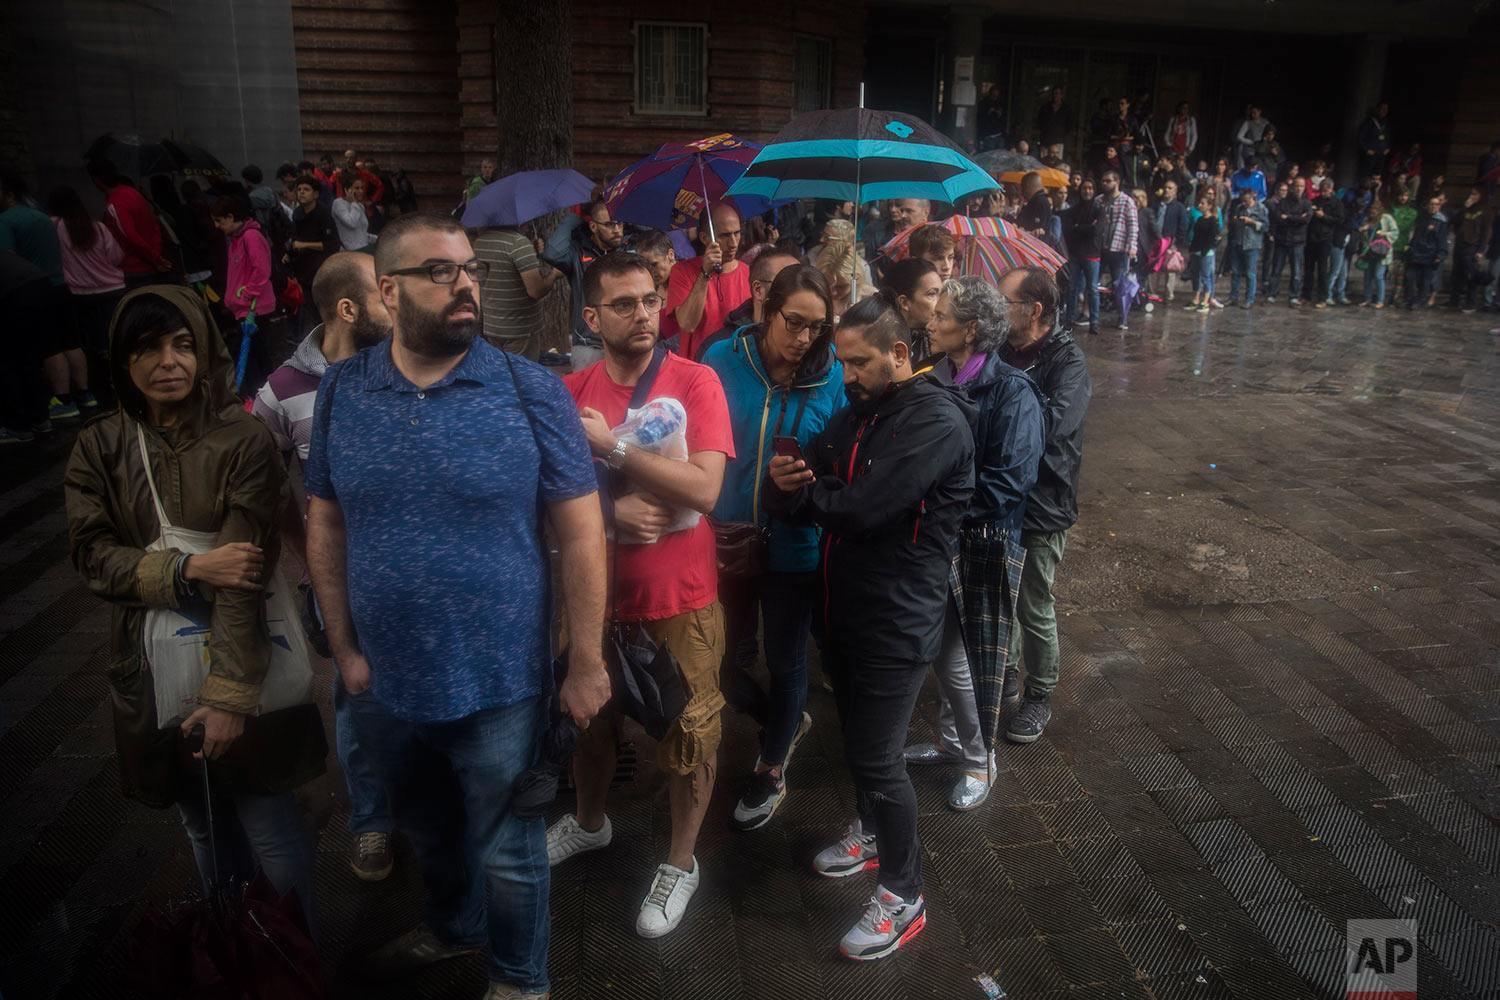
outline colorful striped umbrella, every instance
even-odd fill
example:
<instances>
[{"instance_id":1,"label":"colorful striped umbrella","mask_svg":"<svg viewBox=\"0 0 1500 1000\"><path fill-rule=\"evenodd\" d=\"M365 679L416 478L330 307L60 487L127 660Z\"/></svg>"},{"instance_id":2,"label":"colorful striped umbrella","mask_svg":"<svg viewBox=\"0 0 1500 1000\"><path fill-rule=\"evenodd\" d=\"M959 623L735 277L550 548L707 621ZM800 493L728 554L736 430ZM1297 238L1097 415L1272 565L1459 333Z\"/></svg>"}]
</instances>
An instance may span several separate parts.
<instances>
[{"instance_id":1,"label":"colorful striped umbrella","mask_svg":"<svg viewBox=\"0 0 1500 1000\"><path fill-rule=\"evenodd\" d=\"M983 277L995 284L1007 270L1021 266L1036 266L1054 272L1066 265L1066 258L1048 244L1003 219L992 217L974 217L955 215L939 224L955 236L964 273ZM911 227L896 236L881 248L881 255L894 260L904 259L909 253L907 244L918 227Z\"/></svg>"}]
</instances>

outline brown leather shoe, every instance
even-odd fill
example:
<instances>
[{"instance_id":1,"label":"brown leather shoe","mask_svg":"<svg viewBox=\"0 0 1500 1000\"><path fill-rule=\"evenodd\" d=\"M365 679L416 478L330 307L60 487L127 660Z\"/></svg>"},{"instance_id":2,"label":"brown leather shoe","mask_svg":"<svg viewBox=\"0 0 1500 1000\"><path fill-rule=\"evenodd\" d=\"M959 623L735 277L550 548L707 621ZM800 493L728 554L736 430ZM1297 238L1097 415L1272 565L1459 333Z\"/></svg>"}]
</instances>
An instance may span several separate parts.
<instances>
[{"instance_id":1,"label":"brown leather shoe","mask_svg":"<svg viewBox=\"0 0 1500 1000\"><path fill-rule=\"evenodd\" d=\"M369 832L355 835L351 844L349 861L352 871L362 880L372 882L384 880L393 870L393 861L389 832Z\"/></svg>"}]
</instances>

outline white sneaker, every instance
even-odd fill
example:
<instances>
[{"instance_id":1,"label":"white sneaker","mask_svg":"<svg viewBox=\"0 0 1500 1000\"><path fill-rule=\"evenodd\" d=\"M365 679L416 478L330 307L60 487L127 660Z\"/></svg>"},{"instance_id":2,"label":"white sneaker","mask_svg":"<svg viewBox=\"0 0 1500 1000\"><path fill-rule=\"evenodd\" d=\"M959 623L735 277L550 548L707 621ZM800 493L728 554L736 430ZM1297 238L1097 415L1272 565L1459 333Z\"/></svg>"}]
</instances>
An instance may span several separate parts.
<instances>
[{"instance_id":1,"label":"white sneaker","mask_svg":"<svg viewBox=\"0 0 1500 1000\"><path fill-rule=\"evenodd\" d=\"M694 856L692 871L686 871L666 863L659 865L650 889L640 908L636 924L637 934L645 938L659 938L673 931L680 924L686 908L700 882L700 867Z\"/></svg>"},{"instance_id":2,"label":"white sneaker","mask_svg":"<svg viewBox=\"0 0 1500 1000\"><path fill-rule=\"evenodd\" d=\"M607 815L597 831L585 831L578 822L575 815L563 816L546 831L549 866L554 866L571 857L607 846L612 841L612 827Z\"/></svg>"},{"instance_id":3,"label":"white sneaker","mask_svg":"<svg viewBox=\"0 0 1500 1000\"><path fill-rule=\"evenodd\" d=\"M846 957L860 961L877 959L887 956L916 936L925 926L925 900L920 894L915 901L909 903L877 885L876 892L859 922L846 933L840 943L840 950Z\"/></svg>"},{"instance_id":4,"label":"white sneaker","mask_svg":"<svg viewBox=\"0 0 1500 1000\"><path fill-rule=\"evenodd\" d=\"M841 840L818 854L813 861L815 870L820 874L832 878L843 878L867 870L880 867L874 832L867 834L863 831L861 820L857 818L850 826Z\"/></svg>"}]
</instances>

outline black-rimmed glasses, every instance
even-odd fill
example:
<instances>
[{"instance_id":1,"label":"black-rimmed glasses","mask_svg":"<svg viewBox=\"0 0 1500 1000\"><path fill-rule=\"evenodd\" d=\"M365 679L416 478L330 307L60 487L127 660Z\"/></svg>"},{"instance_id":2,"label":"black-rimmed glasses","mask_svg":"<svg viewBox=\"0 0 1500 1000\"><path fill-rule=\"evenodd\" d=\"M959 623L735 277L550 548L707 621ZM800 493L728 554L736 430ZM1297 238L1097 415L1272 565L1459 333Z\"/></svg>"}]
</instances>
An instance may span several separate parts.
<instances>
[{"instance_id":1,"label":"black-rimmed glasses","mask_svg":"<svg viewBox=\"0 0 1500 1000\"><path fill-rule=\"evenodd\" d=\"M793 315L789 315L783 310L777 310L784 321L788 332L794 336L801 334L805 330L812 329L815 338L830 333L833 329L833 324L829 322L812 323L800 317Z\"/></svg>"},{"instance_id":2,"label":"black-rimmed glasses","mask_svg":"<svg viewBox=\"0 0 1500 1000\"><path fill-rule=\"evenodd\" d=\"M434 283L444 285L456 283L460 271L468 275L470 279L477 283L482 283L489 273L490 265L487 261L475 259L462 264L451 262L445 262L394 269L386 273L393 275L425 275Z\"/></svg>"}]
</instances>

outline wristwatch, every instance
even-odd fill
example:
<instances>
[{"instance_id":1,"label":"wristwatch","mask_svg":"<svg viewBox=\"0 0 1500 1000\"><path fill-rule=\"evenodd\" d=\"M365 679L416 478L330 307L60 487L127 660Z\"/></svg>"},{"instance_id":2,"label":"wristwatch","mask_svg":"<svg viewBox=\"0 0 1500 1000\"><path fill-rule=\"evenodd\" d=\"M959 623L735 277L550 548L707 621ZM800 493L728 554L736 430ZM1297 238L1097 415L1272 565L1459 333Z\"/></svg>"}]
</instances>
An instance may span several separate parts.
<instances>
[{"instance_id":1,"label":"wristwatch","mask_svg":"<svg viewBox=\"0 0 1500 1000\"><path fill-rule=\"evenodd\" d=\"M619 439L612 451L606 456L605 461L608 467L614 470L618 470L622 468L625 460L628 446L624 439Z\"/></svg>"}]
</instances>

